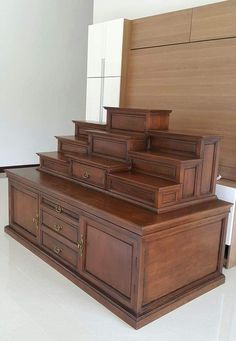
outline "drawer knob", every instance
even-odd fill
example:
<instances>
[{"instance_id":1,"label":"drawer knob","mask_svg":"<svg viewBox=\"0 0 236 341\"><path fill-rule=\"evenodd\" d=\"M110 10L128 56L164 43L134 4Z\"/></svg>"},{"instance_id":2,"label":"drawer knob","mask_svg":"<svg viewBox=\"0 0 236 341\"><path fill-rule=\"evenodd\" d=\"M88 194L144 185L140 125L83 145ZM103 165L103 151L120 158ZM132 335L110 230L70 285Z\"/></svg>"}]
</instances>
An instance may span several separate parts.
<instances>
[{"instance_id":1,"label":"drawer knob","mask_svg":"<svg viewBox=\"0 0 236 341\"><path fill-rule=\"evenodd\" d=\"M57 255L61 253L62 251L62 249L57 246L56 245L53 249L53 250Z\"/></svg>"},{"instance_id":2,"label":"drawer knob","mask_svg":"<svg viewBox=\"0 0 236 341\"><path fill-rule=\"evenodd\" d=\"M84 179L88 179L90 176L88 172L86 171L85 171L82 176Z\"/></svg>"},{"instance_id":3,"label":"drawer knob","mask_svg":"<svg viewBox=\"0 0 236 341\"><path fill-rule=\"evenodd\" d=\"M56 205L55 209L57 213L61 213L62 211L62 207L60 205Z\"/></svg>"},{"instance_id":4,"label":"drawer knob","mask_svg":"<svg viewBox=\"0 0 236 341\"><path fill-rule=\"evenodd\" d=\"M63 227L62 226L58 224L54 224L53 227L53 228L56 232L60 232L61 231Z\"/></svg>"}]
</instances>

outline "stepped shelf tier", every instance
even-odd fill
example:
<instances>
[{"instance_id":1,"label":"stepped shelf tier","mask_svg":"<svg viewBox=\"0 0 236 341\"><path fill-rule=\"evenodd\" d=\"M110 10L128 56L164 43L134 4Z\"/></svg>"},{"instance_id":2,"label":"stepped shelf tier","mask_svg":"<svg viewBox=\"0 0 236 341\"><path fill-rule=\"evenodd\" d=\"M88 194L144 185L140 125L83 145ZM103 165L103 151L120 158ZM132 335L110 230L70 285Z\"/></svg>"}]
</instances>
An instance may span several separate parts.
<instances>
[{"instance_id":1,"label":"stepped shelf tier","mask_svg":"<svg viewBox=\"0 0 236 341\"><path fill-rule=\"evenodd\" d=\"M230 205L217 199L215 189L219 155L219 137L191 132L173 131L169 129L170 110L156 110L107 107L107 124L74 120L75 136L57 136L58 146L57 151L38 153L41 165L36 169L22 169L8 171L10 200L10 223L5 231L47 262L132 326L139 328L188 301L223 283L224 279L222 272L226 223Z\"/></svg>"}]
</instances>

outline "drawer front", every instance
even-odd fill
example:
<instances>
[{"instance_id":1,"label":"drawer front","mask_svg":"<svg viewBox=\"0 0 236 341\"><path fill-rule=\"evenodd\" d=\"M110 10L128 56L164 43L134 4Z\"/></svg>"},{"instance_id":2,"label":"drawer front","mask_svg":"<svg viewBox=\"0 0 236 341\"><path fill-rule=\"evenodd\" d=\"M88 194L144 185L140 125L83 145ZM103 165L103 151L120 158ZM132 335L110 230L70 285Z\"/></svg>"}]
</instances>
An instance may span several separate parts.
<instances>
[{"instance_id":1,"label":"drawer front","mask_svg":"<svg viewBox=\"0 0 236 341\"><path fill-rule=\"evenodd\" d=\"M75 268L77 267L78 253L61 242L44 232L42 234L42 246L48 251L65 263L71 267Z\"/></svg>"},{"instance_id":2,"label":"drawer front","mask_svg":"<svg viewBox=\"0 0 236 341\"><path fill-rule=\"evenodd\" d=\"M105 188L105 181L106 177L105 170L98 168L86 165L82 163L77 162L73 162L72 165L72 174L73 178L78 179L84 182L91 184L93 184L99 187Z\"/></svg>"},{"instance_id":3,"label":"drawer front","mask_svg":"<svg viewBox=\"0 0 236 341\"><path fill-rule=\"evenodd\" d=\"M72 153L87 153L87 149L88 150L86 146L78 145L71 143L72 144L65 142L60 142L59 146L59 150L63 153L71 152Z\"/></svg>"},{"instance_id":4,"label":"drawer front","mask_svg":"<svg viewBox=\"0 0 236 341\"><path fill-rule=\"evenodd\" d=\"M62 163L57 162L53 162L47 159L42 159L41 162L41 168L42 168L46 170L53 171L64 175L68 175L69 173L69 165Z\"/></svg>"},{"instance_id":5,"label":"drawer front","mask_svg":"<svg viewBox=\"0 0 236 341\"><path fill-rule=\"evenodd\" d=\"M41 220L43 225L51 229L60 235L66 238L76 244L78 243L78 227L72 225L43 210L42 213L42 220Z\"/></svg>"},{"instance_id":6,"label":"drawer front","mask_svg":"<svg viewBox=\"0 0 236 341\"><path fill-rule=\"evenodd\" d=\"M155 205L155 191L154 191L147 189L138 187L132 184L126 183L123 182L113 178L109 178L109 191L116 193L133 200L138 201L142 203L147 204L154 207Z\"/></svg>"},{"instance_id":7,"label":"drawer front","mask_svg":"<svg viewBox=\"0 0 236 341\"><path fill-rule=\"evenodd\" d=\"M78 225L80 217L80 212L77 211L79 210L65 203L51 197L43 196L41 198L41 206L46 208L52 211L52 213L57 214L59 218L61 218L66 221L70 223Z\"/></svg>"}]
</instances>

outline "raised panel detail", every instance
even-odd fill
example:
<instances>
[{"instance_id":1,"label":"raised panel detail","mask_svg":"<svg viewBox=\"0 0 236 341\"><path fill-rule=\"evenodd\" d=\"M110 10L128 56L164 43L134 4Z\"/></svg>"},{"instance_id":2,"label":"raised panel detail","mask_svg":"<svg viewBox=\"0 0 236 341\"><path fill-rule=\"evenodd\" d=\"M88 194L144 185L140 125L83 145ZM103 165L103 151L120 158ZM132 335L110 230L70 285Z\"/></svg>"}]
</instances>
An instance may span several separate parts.
<instances>
[{"instance_id":1,"label":"raised panel detail","mask_svg":"<svg viewBox=\"0 0 236 341\"><path fill-rule=\"evenodd\" d=\"M35 193L30 191L23 188L11 186L11 218L12 224L21 229L23 233L28 233L32 238L37 238L39 222L38 211L38 195Z\"/></svg>"},{"instance_id":2,"label":"raised panel detail","mask_svg":"<svg viewBox=\"0 0 236 341\"><path fill-rule=\"evenodd\" d=\"M104 283L128 298L131 298L132 267L133 250L133 246L126 242L114 236L94 227L90 222L86 226L86 245L84 258L83 271L86 274L93 277L97 284Z\"/></svg>"},{"instance_id":3,"label":"raised panel detail","mask_svg":"<svg viewBox=\"0 0 236 341\"><path fill-rule=\"evenodd\" d=\"M144 268L144 290L143 303L144 305L150 302L189 284L206 276L217 271L218 256L220 245L222 222L215 222L198 228L193 229L148 243L146 250ZM159 261L153 262L154 258Z\"/></svg>"}]
</instances>

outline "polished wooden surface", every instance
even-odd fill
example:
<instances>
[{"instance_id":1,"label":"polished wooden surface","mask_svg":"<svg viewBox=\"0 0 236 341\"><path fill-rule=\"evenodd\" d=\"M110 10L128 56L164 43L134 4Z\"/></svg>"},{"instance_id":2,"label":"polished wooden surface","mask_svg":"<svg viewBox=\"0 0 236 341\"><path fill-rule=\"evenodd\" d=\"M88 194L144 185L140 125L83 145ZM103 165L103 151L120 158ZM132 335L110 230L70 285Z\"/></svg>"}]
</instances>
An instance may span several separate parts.
<instances>
[{"instance_id":1,"label":"polished wooden surface","mask_svg":"<svg viewBox=\"0 0 236 341\"><path fill-rule=\"evenodd\" d=\"M224 38L232 37L236 37L236 0L229 0L222 2L206 6L198 7L193 9L192 23L191 32L191 41L206 40Z\"/></svg>"},{"instance_id":2,"label":"polished wooden surface","mask_svg":"<svg viewBox=\"0 0 236 341\"><path fill-rule=\"evenodd\" d=\"M191 25L192 15L192 9L188 9L190 10L185 10L164 14L138 19L132 21L132 30L130 47L132 49L173 44L180 43L189 42L190 36Z\"/></svg>"},{"instance_id":3,"label":"polished wooden surface","mask_svg":"<svg viewBox=\"0 0 236 341\"><path fill-rule=\"evenodd\" d=\"M35 169L22 169L8 172L11 194L17 189L19 194L10 196L10 210L11 224L5 231L31 250L135 328L139 328L166 313L224 282L222 272L225 234L227 215L231 205L219 200L215 200L171 212L158 215L147 210L114 198L108 198L107 194L98 192L45 173L39 172ZM20 202L25 200L25 192L32 197L27 205L29 218L36 207L30 203L37 201L36 209L39 214L35 239L24 233L29 221L17 221L18 213L14 208ZM186 264L186 254L188 259Z\"/></svg>"},{"instance_id":4,"label":"polished wooden surface","mask_svg":"<svg viewBox=\"0 0 236 341\"><path fill-rule=\"evenodd\" d=\"M93 129L81 130L81 123L75 122L77 136L58 137L58 153L40 153L40 167L36 169L21 169L7 172L9 180L10 224L5 231L54 266L56 264L58 269L134 327L138 328L187 301L220 284L225 280L222 273L227 216L230 208L229 204L217 199L215 195L216 172L218 165L219 147L219 136L185 133L168 130L170 110L141 110L120 108L109 108L106 129L99 125ZM63 144L74 146L69 148L62 148ZM86 146L86 152L80 150L80 146ZM148 165L147 168L140 164L140 160ZM169 167L172 172L165 171Z\"/></svg>"},{"instance_id":5,"label":"polished wooden surface","mask_svg":"<svg viewBox=\"0 0 236 341\"><path fill-rule=\"evenodd\" d=\"M236 127L235 122L236 100L235 94L236 90L236 39L227 39L225 40L211 41L136 50L131 50L127 86L126 105L132 107L158 107L162 109L172 108L170 127L179 130L191 130L217 134L223 136L220 163L220 174L230 179L236 179Z\"/></svg>"}]
</instances>

